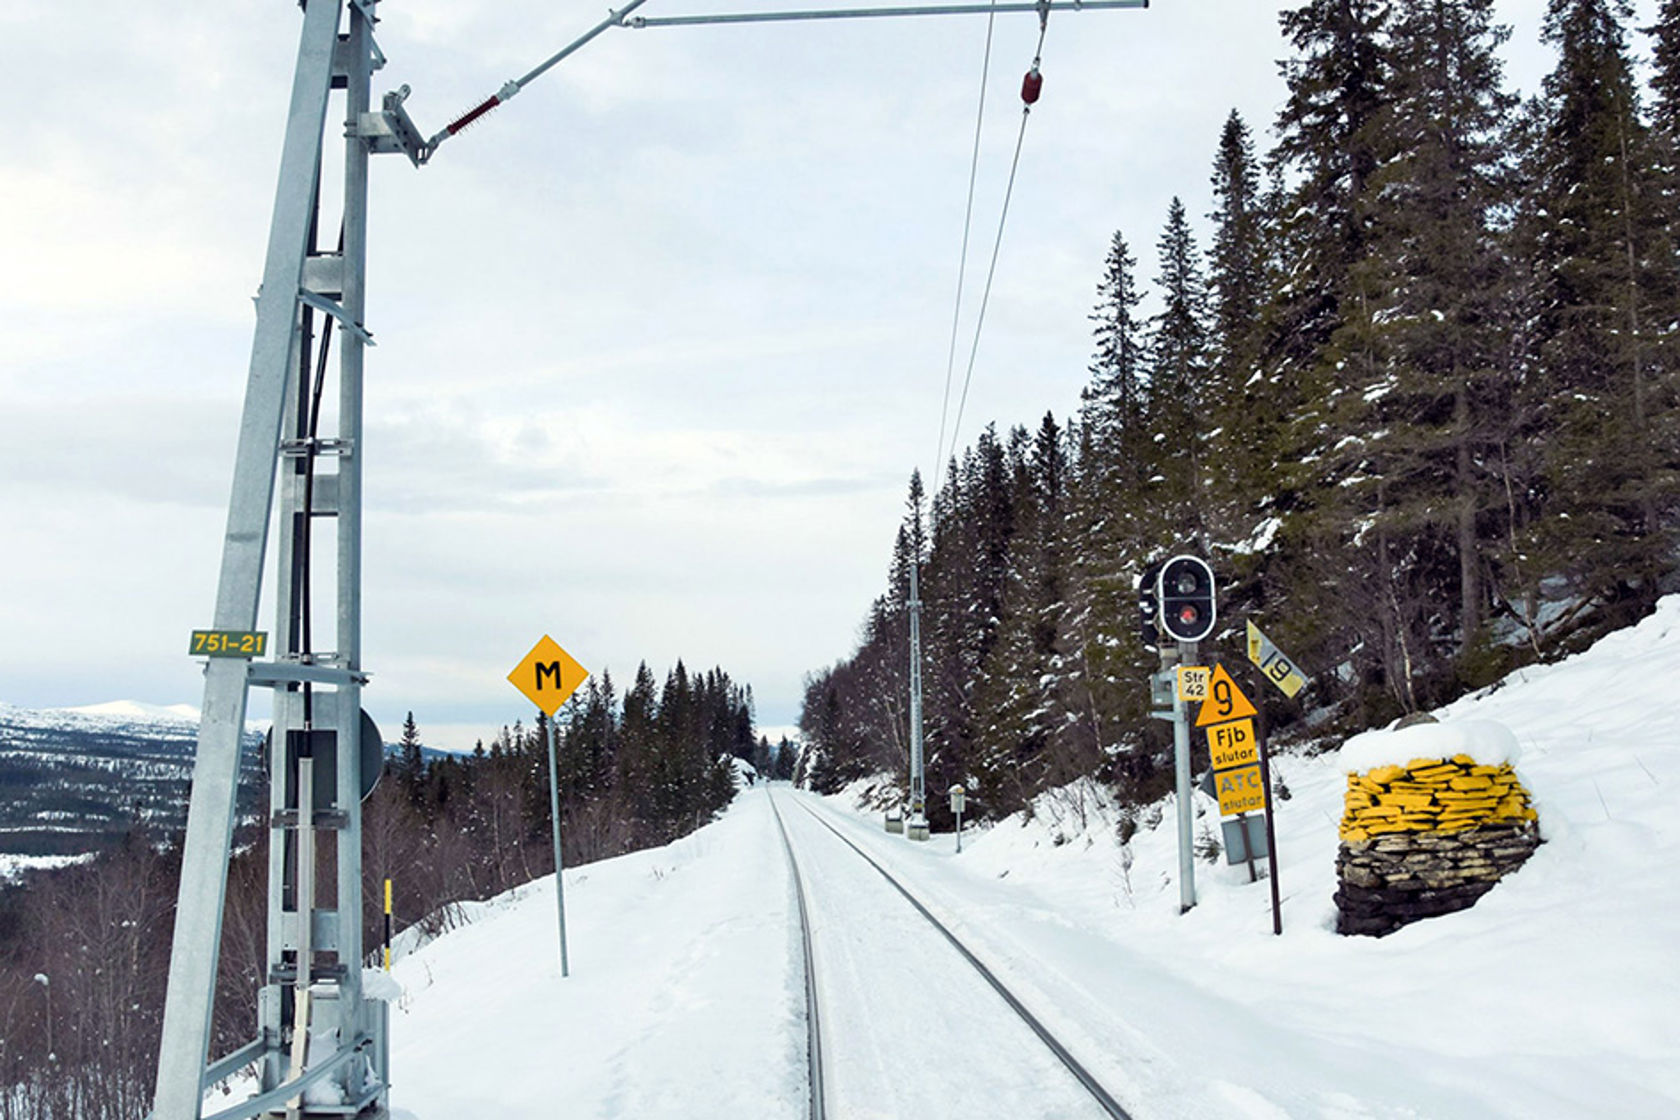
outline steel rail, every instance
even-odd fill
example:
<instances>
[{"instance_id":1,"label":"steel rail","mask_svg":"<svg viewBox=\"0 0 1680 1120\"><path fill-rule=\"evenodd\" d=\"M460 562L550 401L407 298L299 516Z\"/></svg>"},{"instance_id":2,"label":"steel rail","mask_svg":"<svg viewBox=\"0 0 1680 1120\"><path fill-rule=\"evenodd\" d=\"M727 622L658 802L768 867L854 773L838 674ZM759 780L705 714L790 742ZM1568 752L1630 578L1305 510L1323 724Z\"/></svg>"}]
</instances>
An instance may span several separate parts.
<instances>
[{"instance_id":1,"label":"steel rail","mask_svg":"<svg viewBox=\"0 0 1680 1120\"><path fill-rule=\"evenodd\" d=\"M795 887L802 939L808 1022L808 1059L810 1090L810 1120L826 1120L825 1108L820 1023L811 929L805 887L785 824L767 783L766 790L784 845Z\"/></svg>"},{"instance_id":2,"label":"steel rail","mask_svg":"<svg viewBox=\"0 0 1680 1120\"><path fill-rule=\"evenodd\" d=\"M867 862L924 917L989 984L1004 1001L1029 1027L1109 1115L1116 1120L1132 1120L1131 1116L1093 1076L966 945L896 878L877 861L809 806L800 805L809 815Z\"/></svg>"}]
</instances>

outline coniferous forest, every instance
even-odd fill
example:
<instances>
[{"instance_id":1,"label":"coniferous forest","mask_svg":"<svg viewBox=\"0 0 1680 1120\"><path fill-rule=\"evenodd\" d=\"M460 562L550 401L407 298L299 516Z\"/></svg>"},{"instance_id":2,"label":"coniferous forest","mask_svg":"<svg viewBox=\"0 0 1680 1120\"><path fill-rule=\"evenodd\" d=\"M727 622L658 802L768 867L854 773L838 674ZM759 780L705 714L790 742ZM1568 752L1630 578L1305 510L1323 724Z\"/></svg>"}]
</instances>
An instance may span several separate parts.
<instances>
[{"instance_id":1,"label":"coniferous forest","mask_svg":"<svg viewBox=\"0 0 1680 1120\"><path fill-rule=\"evenodd\" d=\"M1557 60L1538 94L1524 102L1504 84L1493 0L1309 0L1279 15L1292 55L1279 64L1289 92L1263 151L1254 125L1233 112L1211 145L1209 186L1174 197L1151 247L1124 230L1100 247L1089 376L1077 415L984 433L942 470L933 493L913 474L883 593L870 607L855 654L809 677L802 714L808 780L825 791L878 770L904 774L908 756L908 570L919 558L928 790L969 782L972 811L999 816L1076 777L1096 777L1132 804L1154 798L1171 784L1171 732L1148 719L1148 675L1158 664L1138 635L1134 581L1149 562L1181 550L1209 558L1221 585L1219 626L1203 649L1241 663L1244 619L1253 619L1314 678L1298 704L1251 688L1274 730L1312 739L1438 705L1524 664L1559 656L1639 617L1676 584L1677 411L1675 326L1680 314L1680 0L1664 0L1653 27L1635 29L1625 0L1550 0L1543 33ZM1629 43L1639 30L1653 47L1642 70ZM944 826L944 798L930 795L928 813ZM1199 241L1189 212L1202 204L1206 232Z\"/></svg>"}]
</instances>

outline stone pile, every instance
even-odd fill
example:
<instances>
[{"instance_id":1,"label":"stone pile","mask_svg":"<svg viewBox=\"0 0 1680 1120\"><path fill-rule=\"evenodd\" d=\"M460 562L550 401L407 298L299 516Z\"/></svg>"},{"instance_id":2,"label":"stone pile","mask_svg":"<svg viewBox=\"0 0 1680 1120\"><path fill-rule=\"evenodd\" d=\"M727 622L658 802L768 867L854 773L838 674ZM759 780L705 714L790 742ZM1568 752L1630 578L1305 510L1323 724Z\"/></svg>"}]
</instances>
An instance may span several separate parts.
<instances>
[{"instance_id":1,"label":"stone pile","mask_svg":"<svg viewBox=\"0 0 1680 1120\"><path fill-rule=\"evenodd\" d=\"M1528 859L1540 842L1536 813L1511 764L1483 765L1461 753L1450 758L1413 760L1405 766L1388 765L1349 775L1338 860L1338 933L1381 936L1416 920L1465 909Z\"/></svg>"},{"instance_id":2,"label":"stone pile","mask_svg":"<svg viewBox=\"0 0 1680 1120\"><path fill-rule=\"evenodd\" d=\"M1406 767L1382 766L1361 774L1349 774L1341 836L1345 842L1364 841L1380 834L1406 832L1455 832L1496 822L1532 821L1537 818L1526 793L1509 762L1496 766L1478 765L1471 756L1461 754L1446 760L1415 759Z\"/></svg>"}]
</instances>

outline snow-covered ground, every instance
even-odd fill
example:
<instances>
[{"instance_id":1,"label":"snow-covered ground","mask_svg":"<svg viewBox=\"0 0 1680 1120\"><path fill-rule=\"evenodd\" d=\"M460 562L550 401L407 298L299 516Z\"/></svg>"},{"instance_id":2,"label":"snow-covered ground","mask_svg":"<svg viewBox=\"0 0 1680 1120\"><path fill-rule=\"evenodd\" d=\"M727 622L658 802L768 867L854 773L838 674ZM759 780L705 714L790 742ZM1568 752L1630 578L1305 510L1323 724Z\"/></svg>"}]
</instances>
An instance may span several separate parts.
<instances>
[{"instance_id":1,"label":"snow-covered ground","mask_svg":"<svg viewBox=\"0 0 1680 1120\"><path fill-rule=\"evenodd\" d=\"M803 979L785 863L762 789L745 793L727 817L671 846L567 871L565 892L570 977L559 977L558 916L552 876L505 897L474 922L398 961L393 973L406 992L392 1014L394 1103L424 1120L471 1118L796 1116L805 1105Z\"/></svg>"},{"instance_id":2,"label":"snow-covered ground","mask_svg":"<svg viewBox=\"0 0 1680 1120\"><path fill-rule=\"evenodd\" d=\"M9 853L0 853L0 884L13 882L29 871L60 869L93 859L93 854L34 856Z\"/></svg>"},{"instance_id":3,"label":"snow-covered ground","mask_svg":"<svg viewBox=\"0 0 1680 1120\"><path fill-rule=\"evenodd\" d=\"M1248 883L1246 869L1197 863L1198 907L1180 916L1171 809L1119 844L1116 811L1097 790L1076 787L1043 799L1034 813L967 836L960 856L948 834L913 845L839 799L774 790L809 870L820 933L843 938L856 981L829 980L824 995L835 1003L828 1057L837 1084L863 1084L870 1069L918 1082L917 1092L849 1103L843 1115L911 1118L1063 1115L1050 1071L1041 1098L995 1089L1001 1040L986 1002L910 950L895 901L837 863L800 806L815 807L909 882L1140 1120L1156 1117L1680 1117L1680 976L1670 961L1680 938L1680 690L1680 596L1642 623L1559 665L1526 670L1437 714L1444 720L1500 720L1517 735L1519 774L1537 802L1545 842L1528 864L1467 912L1412 925L1382 940L1336 936L1331 894L1344 778L1334 755L1276 760L1292 797L1277 804L1284 936L1272 936L1267 883ZM805 1107L803 993L790 883L765 788L746 789L721 820L673 846L567 871L572 977L559 979L552 879L495 902L472 924L408 954L395 968L405 993L393 1015L393 1104L422 1120L476 1117L800 1117ZM909 967L868 974L861 962L898 955ZM927 1039L921 1059L905 1053L905 1027ZM1204 801L1198 828L1218 829L1217 810Z\"/></svg>"}]
</instances>

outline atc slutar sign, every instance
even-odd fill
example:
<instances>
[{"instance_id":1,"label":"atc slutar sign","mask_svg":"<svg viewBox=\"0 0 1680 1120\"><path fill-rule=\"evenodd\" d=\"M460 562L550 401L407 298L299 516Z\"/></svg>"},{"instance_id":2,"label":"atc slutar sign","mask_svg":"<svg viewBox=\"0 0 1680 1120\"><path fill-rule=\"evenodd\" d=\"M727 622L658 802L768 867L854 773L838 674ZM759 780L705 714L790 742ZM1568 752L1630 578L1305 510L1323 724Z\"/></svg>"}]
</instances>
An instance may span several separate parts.
<instances>
[{"instance_id":1,"label":"atc slutar sign","mask_svg":"<svg viewBox=\"0 0 1680 1120\"><path fill-rule=\"evenodd\" d=\"M1236 818L1223 823L1229 861L1248 863L1251 882L1255 877L1254 858L1263 855L1270 861L1274 933L1281 933L1281 913L1278 894L1275 843L1268 792L1269 769L1256 728L1257 710L1222 665L1214 667L1196 724L1206 732L1212 766L1212 784L1222 818ZM1255 828L1263 819L1247 816L1254 812L1263 812L1264 833Z\"/></svg>"},{"instance_id":2,"label":"atc slutar sign","mask_svg":"<svg viewBox=\"0 0 1680 1120\"><path fill-rule=\"evenodd\" d=\"M1197 720L1197 726L1206 729L1215 784L1222 817L1264 809L1267 803L1265 784L1261 778L1259 752L1254 720L1256 710L1222 665L1214 667L1207 694Z\"/></svg>"}]
</instances>

